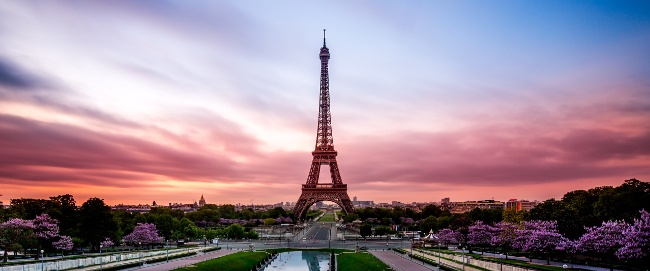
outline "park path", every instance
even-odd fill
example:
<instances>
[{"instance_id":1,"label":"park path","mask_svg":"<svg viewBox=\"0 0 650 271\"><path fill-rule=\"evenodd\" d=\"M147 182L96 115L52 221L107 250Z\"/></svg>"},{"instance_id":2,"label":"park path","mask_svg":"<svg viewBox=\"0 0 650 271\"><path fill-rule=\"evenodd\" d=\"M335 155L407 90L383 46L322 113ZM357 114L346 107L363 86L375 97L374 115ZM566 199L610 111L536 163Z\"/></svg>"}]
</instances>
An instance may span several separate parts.
<instances>
[{"instance_id":1,"label":"park path","mask_svg":"<svg viewBox=\"0 0 650 271\"><path fill-rule=\"evenodd\" d=\"M150 264L144 264L144 266L138 267L125 268L125 270L159 271L177 269L175 268L191 265L200 262L238 252L242 250L220 250L216 251L204 253L201 252L197 255L171 260L168 262L161 262ZM162 256L157 256L140 259L135 259L117 262L107 263L102 266L106 268L144 261L156 258L165 258L166 254ZM82 268L70 269L76 271L91 271L100 270L101 267L97 265L93 265ZM185 253L185 252L169 253L170 257L177 254Z\"/></svg>"},{"instance_id":2,"label":"park path","mask_svg":"<svg viewBox=\"0 0 650 271\"><path fill-rule=\"evenodd\" d=\"M418 262L412 261L401 256L391 251L384 251L374 250L368 252L383 262L394 270L399 271L424 271L439 270L435 267L432 267L427 265L425 266Z\"/></svg>"},{"instance_id":3,"label":"park path","mask_svg":"<svg viewBox=\"0 0 650 271\"><path fill-rule=\"evenodd\" d=\"M211 252L199 255L193 257L183 258L168 262L163 262L141 268L134 270L143 271L163 271L172 270L178 268L195 264L201 262L220 257L242 251L240 250L218 250L220 251Z\"/></svg>"}]
</instances>

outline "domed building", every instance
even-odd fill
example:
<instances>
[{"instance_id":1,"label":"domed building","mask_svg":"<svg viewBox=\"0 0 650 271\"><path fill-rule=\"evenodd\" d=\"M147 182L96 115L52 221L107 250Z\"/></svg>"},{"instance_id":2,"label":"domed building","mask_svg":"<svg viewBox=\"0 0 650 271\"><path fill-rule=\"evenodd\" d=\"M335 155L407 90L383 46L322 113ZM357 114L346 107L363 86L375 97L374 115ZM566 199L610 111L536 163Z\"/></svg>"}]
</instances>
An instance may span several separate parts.
<instances>
[{"instance_id":1,"label":"domed building","mask_svg":"<svg viewBox=\"0 0 650 271\"><path fill-rule=\"evenodd\" d=\"M199 201L199 205L198 203L199 207L200 207L204 206L206 203L205 199L204 198L203 194L202 194L200 199Z\"/></svg>"}]
</instances>

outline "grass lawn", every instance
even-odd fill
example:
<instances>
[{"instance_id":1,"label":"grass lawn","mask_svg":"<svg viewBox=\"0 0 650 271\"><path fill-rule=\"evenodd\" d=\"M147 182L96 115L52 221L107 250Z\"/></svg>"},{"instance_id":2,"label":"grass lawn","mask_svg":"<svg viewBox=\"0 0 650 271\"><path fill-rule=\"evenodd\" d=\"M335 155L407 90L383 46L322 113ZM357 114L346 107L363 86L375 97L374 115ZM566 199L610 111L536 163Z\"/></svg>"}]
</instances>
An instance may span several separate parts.
<instances>
[{"instance_id":1,"label":"grass lawn","mask_svg":"<svg viewBox=\"0 0 650 271\"><path fill-rule=\"evenodd\" d=\"M368 253L346 253L338 255L338 271L374 271L389 270L389 267L375 257Z\"/></svg>"},{"instance_id":2,"label":"grass lawn","mask_svg":"<svg viewBox=\"0 0 650 271\"><path fill-rule=\"evenodd\" d=\"M335 222L334 218L334 214L332 213L325 213L319 220L319 222Z\"/></svg>"},{"instance_id":3,"label":"grass lawn","mask_svg":"<svg viewBox=\"0 0 650 271\"><path fill-rule=\"evenodd\" d=\"M240 252L232 254L214 259L198 263L192 266L182 268L174 269L176 271L206 271L211 270L218 271L222 270L225 271L249 271L257 264L267 257L268 254L264 252Z\"/></svg>"}]
</instances>

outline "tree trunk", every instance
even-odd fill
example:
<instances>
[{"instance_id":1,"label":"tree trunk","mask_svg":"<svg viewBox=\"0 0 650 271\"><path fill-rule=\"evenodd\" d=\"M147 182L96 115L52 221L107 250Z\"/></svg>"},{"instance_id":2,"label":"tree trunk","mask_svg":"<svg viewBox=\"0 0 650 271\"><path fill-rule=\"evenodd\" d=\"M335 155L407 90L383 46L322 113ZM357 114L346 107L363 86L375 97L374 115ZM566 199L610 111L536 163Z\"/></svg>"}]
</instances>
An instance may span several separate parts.
<instances>
[{"instance_id":1,"label":"tree trunk","mask_svg":"<svg viewBox=\"0 0 650 271\"><path fill-rule=\"evenodd\" d=\"M4 249L3 260L3 261L1 262L6 263L8 258L8 253L6 249Z\"/></svg>"}]
</instances>

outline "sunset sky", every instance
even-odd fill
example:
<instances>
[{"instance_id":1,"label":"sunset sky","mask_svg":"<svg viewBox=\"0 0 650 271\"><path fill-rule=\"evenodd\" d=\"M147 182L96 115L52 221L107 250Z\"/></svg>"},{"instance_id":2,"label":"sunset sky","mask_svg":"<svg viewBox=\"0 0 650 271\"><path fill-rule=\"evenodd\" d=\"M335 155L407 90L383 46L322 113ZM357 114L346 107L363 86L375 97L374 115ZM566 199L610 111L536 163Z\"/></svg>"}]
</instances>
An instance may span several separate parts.
<instances>
[{"instance_id":1,"label":"sunset sky","mask_svg":"<svg viewBox=\"0 0 650 271\"><path fill-rule=\"evenodd\" d=\"M81 204L91 197L103 198L109 204L194 202L203 194L208 203L257 204L296 201L306 180L316 137L322 28L326 28L330 54L330 89L334 142L341 174L351 197L378 202L440 201L445 196L455 201L516 198L534 200L558 198L568 191L606 185L617 186L628 178L650 181L650 1L113 1L1 1L0 6L0 193L6 205L13 198L43 198L69 193Z\"/></svg>"}]
</instances>

